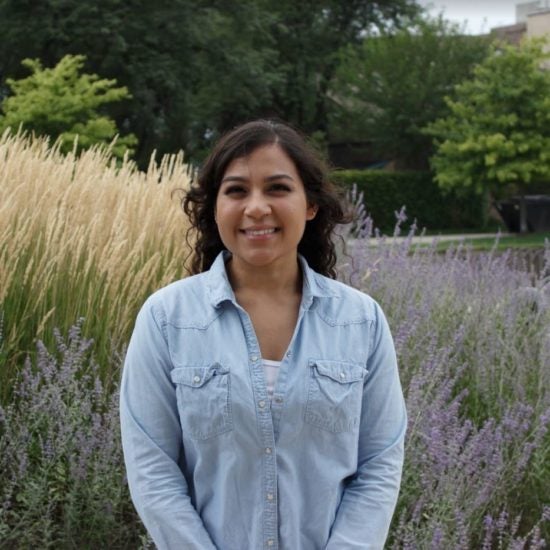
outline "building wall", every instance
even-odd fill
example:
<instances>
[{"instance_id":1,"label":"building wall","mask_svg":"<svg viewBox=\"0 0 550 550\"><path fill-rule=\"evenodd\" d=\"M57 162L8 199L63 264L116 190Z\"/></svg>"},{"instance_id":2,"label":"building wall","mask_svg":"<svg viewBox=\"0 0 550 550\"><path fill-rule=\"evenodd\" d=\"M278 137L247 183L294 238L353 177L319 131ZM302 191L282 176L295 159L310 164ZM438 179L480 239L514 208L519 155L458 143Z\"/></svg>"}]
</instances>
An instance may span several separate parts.
<instances>
[{"instance_id":1,"label":"building wall","mask_svg":"<svg viewBox=\"0 0 550 550\"><path fill-rule=\"evenodd\" d=\"M550 39L550 8L549 10L528 15L527 18L527 37L530 38L535 37L546 36Z\"/></svg>"},{"instance_id":2,"label":"building wall","mask_svg":"<svg viewBox=\"0 0 550 550\"><path fill-rule=\"evenodd\" d=\"M526 34L528 38L539 37L546 37L547 41L545 47L544 47L546 51L550 51L550 9L543 12L529 15L527 21L527 32ZM550 71L550 60L546 60L542 66Z\"/></svg>"},{"instance_id":3,"label":"building wall","mask_svg":"<svg viewBox=\"0 0 550 550\"><path fill-rule=\"evenodd\" d=\"M538 0L536 1L532 1L521 3L516 5L516 22L527 22L527 15L550 8L550 4L549 0Z\"/></svg>"}]
</instances>

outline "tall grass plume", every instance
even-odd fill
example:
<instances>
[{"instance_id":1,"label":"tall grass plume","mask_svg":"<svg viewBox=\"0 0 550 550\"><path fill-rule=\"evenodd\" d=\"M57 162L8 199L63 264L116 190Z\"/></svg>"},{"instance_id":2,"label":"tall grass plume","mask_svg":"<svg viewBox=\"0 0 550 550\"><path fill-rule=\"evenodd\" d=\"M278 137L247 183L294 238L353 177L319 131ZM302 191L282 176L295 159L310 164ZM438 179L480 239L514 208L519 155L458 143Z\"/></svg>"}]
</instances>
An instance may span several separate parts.
<instances>
[{"instance_id":1,"label":"tall grass plume","mask_svg":"<svg viewBox=\"0 0 550 550\"><path fill-rule=\"evenodd\" d=\"M147 172L139 172L132 161L113 162L105 150L91 149L79 155L63 155L45 140L5 133L0 139L0 309L3 313L5 348L0 382L4 399L15 369L27 353L34 350L34 339L44 336L46 344L52 344L53 327L67 331L77 318L84 317L83 331L94 335L96 355L103 366L113 346L117 348L127 340L138 308L151 291L183 276L188 249L185 243L186 220L180 210L177 198L170 198L174 189L187 187L191 178L182 154L165 156L159 164L152 161Z\"/></svg>"}]
</instances>

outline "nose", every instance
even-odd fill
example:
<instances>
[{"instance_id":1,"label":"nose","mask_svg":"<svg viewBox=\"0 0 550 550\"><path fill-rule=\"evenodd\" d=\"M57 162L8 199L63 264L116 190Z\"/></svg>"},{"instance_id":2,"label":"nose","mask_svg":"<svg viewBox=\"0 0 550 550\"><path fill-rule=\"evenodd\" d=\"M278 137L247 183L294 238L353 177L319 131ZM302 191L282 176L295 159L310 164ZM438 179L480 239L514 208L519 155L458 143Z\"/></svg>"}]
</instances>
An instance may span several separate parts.
<instances>
[{"instance_id":1,"label":"nose","mask_svg":"<svg viewBox=\"0 0 550 550\"><path fill-rule=\"evenodd\" d=\"M245 210L245 215L252 218L257 219L261 218L271 213L271 207L266 197L260 192L255 191L250 194L246 203Z\"/></svg>"}]
</instances>

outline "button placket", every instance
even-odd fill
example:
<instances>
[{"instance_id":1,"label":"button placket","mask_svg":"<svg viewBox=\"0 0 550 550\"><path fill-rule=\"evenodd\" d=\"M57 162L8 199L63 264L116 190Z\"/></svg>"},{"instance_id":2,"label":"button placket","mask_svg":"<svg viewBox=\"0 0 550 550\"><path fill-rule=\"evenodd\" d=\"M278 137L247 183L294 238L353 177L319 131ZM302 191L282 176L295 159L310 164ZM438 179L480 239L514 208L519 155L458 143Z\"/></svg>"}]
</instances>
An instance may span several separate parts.
<instances>
[{"instance_id":1,"label":"button placket","mask_svg":"<svg viewBox=\"0 0 550 550\"><path fill-rule=\"evenodd\" d=\"M259 442L264 450L262 459L263 465L263 489L264 493L263 534L266 547L277 549L277 508L275 496L277 484L276 463L273 451L274 439L274 433L271 414L265 414L271 410L267 398L262 368L260 362L260 357L258 342L249 317L247 313L241 309L241 317L243 321L248 350L248 354L252 384L252 390L255 397L257 410L262 414L258 414Z\"/></svg>"},{"instance_id":2,"label":"button placket","mask_svg":"<svg viewBox=\"0 0 550 550\"><path fill-rule=\"evenodd\" d=\"M276 478L276 459L273 444L273 432L270 439L266 438L264 440L267 444L264 448L264 469L266 476L264 484L265 505L265 511L269 518L266 528L264 532L264 536L268 537L266 543L272 547L276 547L275 543L277 531L277 507L275 495L277 485Z\"/></svg>"}]
</instances>

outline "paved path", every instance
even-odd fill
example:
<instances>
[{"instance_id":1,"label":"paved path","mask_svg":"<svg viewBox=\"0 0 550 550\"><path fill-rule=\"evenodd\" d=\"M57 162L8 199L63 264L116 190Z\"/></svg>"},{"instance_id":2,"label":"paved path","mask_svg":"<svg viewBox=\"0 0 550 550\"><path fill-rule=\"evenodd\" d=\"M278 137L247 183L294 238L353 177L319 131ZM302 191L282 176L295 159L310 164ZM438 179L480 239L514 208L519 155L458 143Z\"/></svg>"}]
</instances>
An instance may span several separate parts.
<instances>
[{"instance_id":1,"label":"paved path","mask_svg":"<svg viewBox=\"0 0 550 550\"><path fill-rule=\"evenodd\" d=\"M451 241L460 242L464 240L466 241L478 239L486 239L495 240L499 234L495 233L473 233L471 234L456 234L432 235L414 236L412 239L413 244L431 244L436 240L439 242L447 242ZM405 234L398 237L387 235L386 238L389 242L395 241L400 242L408 238ZM375 238L370 238L369 245L374 246L378 246L378 240ZM517 235L512 233L500 233L500 238Z\"/></svg>"},{"instance_id":2,"label":"paved path","mask_svg":"<svg viewBox=\"0 0 550 550\"><path fill-rule=\"evenodd\" d=\"M511 233L500 233L500 236L496 233L476 233L472 234L435 235L421 236L417 236L413 237L413 243L432 243L436 238L439 242L448 241L455 241L479 239L483 238L495 240L499 236L501 237L499 238L516 235ZM402 236L398 238L407 238Z\"/></svg>"}]
</instances>

